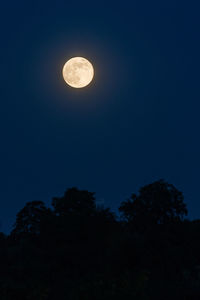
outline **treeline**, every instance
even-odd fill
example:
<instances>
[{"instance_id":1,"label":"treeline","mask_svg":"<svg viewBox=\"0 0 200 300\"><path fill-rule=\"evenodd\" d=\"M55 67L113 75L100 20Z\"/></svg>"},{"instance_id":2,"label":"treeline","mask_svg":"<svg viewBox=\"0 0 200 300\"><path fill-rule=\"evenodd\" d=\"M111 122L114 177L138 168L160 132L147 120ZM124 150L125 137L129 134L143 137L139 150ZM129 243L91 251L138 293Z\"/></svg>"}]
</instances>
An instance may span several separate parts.
<instances>
[{"instance_id":1,"label":"treeline","mask_svg":"<svg viewBox=\"0 0 200 300\"><path fill-rule=\"evenodd\" d=\"M121 203L118 217L108 208L96 206L95 193L70 187L63 196L52 199L52 208L47 208L42 201L29 202L18 212L13 229L9 235L0 234L0 300L7 300L80 300L139 300L200 299L200 220L191 221L187 219L187 208L184 202L183 194L172 185L163 180L159 180L141 188L137 194L132 194L130 198Z\"/></svg>"}]
</instances>

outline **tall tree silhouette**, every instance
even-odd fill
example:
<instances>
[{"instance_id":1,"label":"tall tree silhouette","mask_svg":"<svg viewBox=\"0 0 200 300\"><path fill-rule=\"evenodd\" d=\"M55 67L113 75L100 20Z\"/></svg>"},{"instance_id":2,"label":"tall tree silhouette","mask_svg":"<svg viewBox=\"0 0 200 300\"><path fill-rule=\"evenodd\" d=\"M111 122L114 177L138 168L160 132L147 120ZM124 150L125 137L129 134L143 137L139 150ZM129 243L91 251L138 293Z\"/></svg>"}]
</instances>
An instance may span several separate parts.
<instances>
[{"instance_id":1,"label":"tall tree silhouette","mask_svg":"<svg viewBox=\"0 0 200 300\"><path fill-rule=\"evenodd\" d=\"M139 195L132 194L131 198L123 202L119 208L119 210L127 222L134 224L137 228L141 226L157 224L167 224L180 221L187 215L187 209L185 203L182 201L184 200L182 192L178 191L173 185L168 183L163 180L160 180L148 185L142 187L139 191Z\"/></svg>"},{"instance_id":2,"label":"tall tree silhouette","mask_svg":"<svg viewBox=\"0 0 200 300\"><path fill-rule=\"evenodd\" d=\"M15 299L28 300L41 299L45 300L64 299L126 299L155 300L163 298L176 300L183 299L200 299L200 274L199 270L200 260L200 247L199 238L200 220L192 221L183 219L187 214L186 206L183 201L183 195L172 184L159 180L141 188L138 194L133 194L130 198L122 203L119 210L127 222L122 222L107 208L96 206L94 194L88 191L70 187L61 197L52 198L53 210L46 208L43 202L39 201L28 202L18 213L13 230L9 236L0 235L0 262L1 266L0 283L0 299L10 300ZM188 298L183 297L188 293Z\"/></svg>"},{"instance_id":3,"label":"tall tree silhouette","mask_svg":"<svg viewBox=\"0 0 200 300\"><path fill-rule=\"evenodd\" d=\"M78 190L78 189L74 187L69 189L65 192L63 197L54 197L52 200L52 205L54 208L55 213L59 216L65 216L74 214L77 215L82 215L88 216L93 215L96 209L95 199L94 194L93 192L89 192L85 190Z\"/></svg>"},{"instance_id":4,"label":"tall tree silhouette","mask_svg":"<svg viewBox=\"0 0 200 300\"><path fill-rule=\"evenodd\" d=\"M12 229L11 236L12 236L16 238L19 237L24 237L28 235L37 235L41 232L40 231L42 220L50 214L50 209L46 208L43 202L41 201L34 201L30 202L27 202L24 208L19 211L17 215L13 230Z\"/></svg>"}]
</instances>

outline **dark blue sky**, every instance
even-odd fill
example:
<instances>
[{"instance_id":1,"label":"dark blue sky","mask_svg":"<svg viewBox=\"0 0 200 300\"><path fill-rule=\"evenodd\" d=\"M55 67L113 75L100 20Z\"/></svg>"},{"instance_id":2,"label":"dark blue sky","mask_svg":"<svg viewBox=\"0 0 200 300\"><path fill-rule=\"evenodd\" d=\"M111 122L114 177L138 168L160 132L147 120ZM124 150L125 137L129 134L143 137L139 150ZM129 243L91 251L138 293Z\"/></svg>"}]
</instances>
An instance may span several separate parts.
<instances>
[{"instance_id":1,"label":"dark blue sky","mask_svg":"<svg viewBox=\"0 0 200 300\"><path fill-rule=\"evenodd\" d=\"M137 192L138 188L161 178L173 184L183 192L192 218L200 218L199 180L200 162L199 118L200 104L200 20L199 16L200 6L198 1L171 0L163 1L109 1L105 2L63 1L44 1L4 1L0 7L1 49L1 65L0 80L1 84L0 135L1 139L0 156L0 210L1 230L7 232L15 220L15 215L27 201L42 200L49 205L52 197L62 195L66 188L74 186L96 192L96 198L114 209L133 192ZM84 56L93 63L95 70L95 78L91 85L81 90L69 88L62 79L62 67L66 60L74 56Z\"/></svg>"}]
</instances>

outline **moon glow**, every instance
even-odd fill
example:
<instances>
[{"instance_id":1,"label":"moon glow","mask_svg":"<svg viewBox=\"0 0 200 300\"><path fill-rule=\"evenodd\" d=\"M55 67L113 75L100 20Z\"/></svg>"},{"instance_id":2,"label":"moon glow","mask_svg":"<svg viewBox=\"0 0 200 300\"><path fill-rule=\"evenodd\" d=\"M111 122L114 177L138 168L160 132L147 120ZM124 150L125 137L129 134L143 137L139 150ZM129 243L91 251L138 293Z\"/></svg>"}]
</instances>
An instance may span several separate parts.
<instances>
[{"instance_id":1,"label":"moon glow","mask_svg":"<svg viewBox=\"0 0 200 300\"><path fill-rule=\"evenodd\" d=\"M74 88L82 88L86 86L92 81L94 74L94 69L91 63L86 59L82 57L74 57L70 59L64 64L63 71L62 71L65 82L69 85Z\"/></svg>"}]
</instances>

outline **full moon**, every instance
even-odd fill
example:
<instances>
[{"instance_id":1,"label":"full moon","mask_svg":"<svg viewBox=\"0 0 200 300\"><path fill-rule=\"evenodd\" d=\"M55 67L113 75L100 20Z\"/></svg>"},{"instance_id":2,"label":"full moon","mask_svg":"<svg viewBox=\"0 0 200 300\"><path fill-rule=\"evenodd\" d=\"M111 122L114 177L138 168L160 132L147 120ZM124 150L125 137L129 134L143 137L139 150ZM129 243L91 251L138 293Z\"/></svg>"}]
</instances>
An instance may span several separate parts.
<instances>
[{"instance_id":1,"label":"full moon","mask_svg":"<svg viewBox=\"0 0 200 300\"><path fill-rule=\"evenodd\" d=\"M74 88L82 88L86 86L92 81L94 74L94 69L91 63L86 59L82 57L74 57L70 59L64 64L63 71L62 71L65 82L69 85Z\"/></svg>"}]
</instances>

